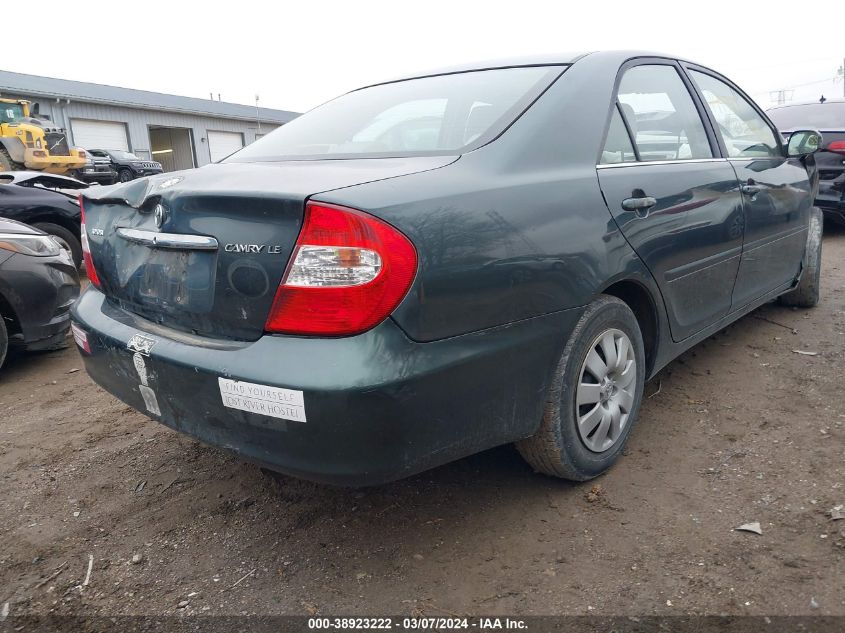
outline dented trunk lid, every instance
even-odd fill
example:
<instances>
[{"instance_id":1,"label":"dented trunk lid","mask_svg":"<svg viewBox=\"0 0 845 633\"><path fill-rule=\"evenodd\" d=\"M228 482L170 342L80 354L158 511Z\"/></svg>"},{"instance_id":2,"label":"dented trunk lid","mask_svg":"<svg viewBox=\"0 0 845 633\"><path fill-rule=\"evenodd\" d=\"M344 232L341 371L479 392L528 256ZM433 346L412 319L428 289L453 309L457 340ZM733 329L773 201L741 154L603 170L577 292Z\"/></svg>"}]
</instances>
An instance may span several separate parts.
<instances>
[{"instance_id":1,"label":"dented trunk lid","mask_svg":"<svg viewBox=\"0 0 845 633\"><path fill-rule=\"evenodd\" d=\"M83 198L90 250L104 292L110 301L141 317L167 327L210 337L255 340L262 335L270 307L300 230L307 198L320 192L437 168L454 161L456 157L416 157L395 159L297 161L274 163L225 163L133 181L119 185L86 189Z\"/></svg>"}]
</instances>

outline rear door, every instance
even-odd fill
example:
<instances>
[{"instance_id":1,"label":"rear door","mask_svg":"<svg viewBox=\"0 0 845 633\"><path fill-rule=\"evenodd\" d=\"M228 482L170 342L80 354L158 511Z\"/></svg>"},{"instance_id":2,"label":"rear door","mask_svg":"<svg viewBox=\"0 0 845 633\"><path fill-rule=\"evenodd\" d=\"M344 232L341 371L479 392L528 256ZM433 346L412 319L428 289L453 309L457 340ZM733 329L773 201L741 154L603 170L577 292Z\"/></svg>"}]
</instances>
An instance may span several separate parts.
<instances>
[{"instance_id":1,"label":"rear door","mask_svg":"<svg viewBox=\"0 0 845 633\"><path fill-rule=\"evenodd\" d=\"M701 109L678 65L673 60L637 60L621 68L616 102L612 107L607 138L597 168L599 180L609 209L626 238L651 271L661 291L667 308L672 336L676 340L685 339L720 319L730 311L732 290L739 266L743 235L742 204L735 173L728 161L720 157L712 132L703 122Z\"/></svg>"},{"instance_id":2,"label":"rear door","mask_svg":"<svg viewBox=\"0 0 845 633\"><path fill-rule=\"evenodd\" d=\"M805 246L809 211L812 205L812 191L807 171L801 159L787 157L777 130L751 101L725 79L706 69L689 66L689 74L705 101L722 149L736 172L742 193L745 222L745 238L742 256L733 296L733 307L739 308L793 281L799 272Z\"/></svg>"}]
</instances>

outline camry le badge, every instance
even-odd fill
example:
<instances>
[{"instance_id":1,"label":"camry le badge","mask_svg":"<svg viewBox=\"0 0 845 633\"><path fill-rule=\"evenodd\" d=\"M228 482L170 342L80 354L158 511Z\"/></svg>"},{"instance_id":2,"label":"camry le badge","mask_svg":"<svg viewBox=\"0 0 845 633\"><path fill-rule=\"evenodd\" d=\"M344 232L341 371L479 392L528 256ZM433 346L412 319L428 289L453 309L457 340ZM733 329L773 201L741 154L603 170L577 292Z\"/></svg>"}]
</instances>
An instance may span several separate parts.
<instances>
[{"instance_id":1,"label":"camry le badge","mask_svg":"<svg viewBox=\"0 0 845 633\"><path fill-rule=\"evenodd\" d=\"M276 254L280 254L283 248L279 245L253 244L230 243L224 245L224 251L230 253L250 253L257 254L261 253Z\"/></svg>"}]
</instances>

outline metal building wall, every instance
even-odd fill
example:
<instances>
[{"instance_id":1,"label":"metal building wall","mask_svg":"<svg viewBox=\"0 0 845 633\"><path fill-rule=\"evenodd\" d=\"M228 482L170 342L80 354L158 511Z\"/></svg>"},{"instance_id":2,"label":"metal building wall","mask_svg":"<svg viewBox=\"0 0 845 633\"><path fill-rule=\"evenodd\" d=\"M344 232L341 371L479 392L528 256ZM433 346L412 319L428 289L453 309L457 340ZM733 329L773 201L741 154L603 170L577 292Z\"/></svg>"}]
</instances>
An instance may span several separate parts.
<instances>
[{"instance_id":1,"label":"metal building wall","mask_svg":"<svg viewBox=\"0 0 845 633\"><path fill-rule=\"evenodd\" d=\"M239 132L243 134L246 145L253 142L259 132L257 122L186 114L170 111L162 111L105 105L73 101L69 103L53 99L33 98L23 94L19 95L4 93L4 97L29 99L35 103L39 103L41 112L49 115L57 125L67 130L70 142L74 144L70 119L88 119L102 121L124 122L127 126L131 151L143 158L151 158L149 129L149 125L185 128L191 129L193 138L197 167L211 162L207 137L207 130ZM280 124L262 120L260 134L266 134Z\"/></svg>"}]
</instances>

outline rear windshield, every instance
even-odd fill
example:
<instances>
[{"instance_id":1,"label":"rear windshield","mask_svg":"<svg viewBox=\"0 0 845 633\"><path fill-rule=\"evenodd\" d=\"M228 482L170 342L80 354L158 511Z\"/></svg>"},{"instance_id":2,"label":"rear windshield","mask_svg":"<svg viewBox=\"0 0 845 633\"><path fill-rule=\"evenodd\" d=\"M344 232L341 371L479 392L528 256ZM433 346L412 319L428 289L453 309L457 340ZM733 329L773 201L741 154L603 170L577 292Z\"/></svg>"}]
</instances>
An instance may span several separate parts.
<instances>
[{"instance_id":1,"label":"rear windshield","mask_svg":"<svg viewBox=\"0 0 845 633\"><path fill-rule=\"evenodd\" d=\"M406 80L374 86L351 92L314 109L273 131L228 158L225 162L244 162L289 159L339 158L451 154L473 149L494 137L516 118L562 71L562 66L534 66L469 72Z\"/></svg>"},{"instance_id":2,"label":"rear windshield","mask_svg":"<svg viewBox=\"0 0 845 633\"><path fill-rule=\"evenodd\" d=\"M820 103L789 106L770 110L766 113L781 131L794 131L800 129L817 129L821 131L845 131L845 102L837 102L833 103Z\"/></svg>"}]
</instances>

